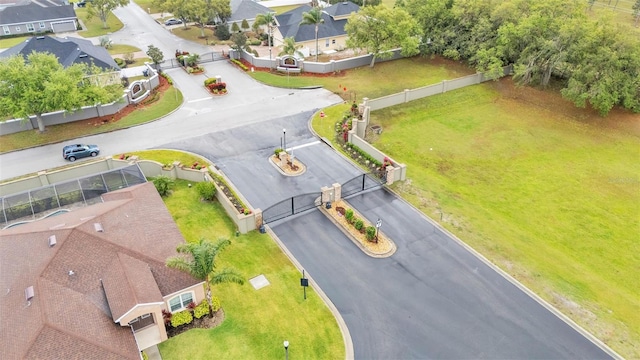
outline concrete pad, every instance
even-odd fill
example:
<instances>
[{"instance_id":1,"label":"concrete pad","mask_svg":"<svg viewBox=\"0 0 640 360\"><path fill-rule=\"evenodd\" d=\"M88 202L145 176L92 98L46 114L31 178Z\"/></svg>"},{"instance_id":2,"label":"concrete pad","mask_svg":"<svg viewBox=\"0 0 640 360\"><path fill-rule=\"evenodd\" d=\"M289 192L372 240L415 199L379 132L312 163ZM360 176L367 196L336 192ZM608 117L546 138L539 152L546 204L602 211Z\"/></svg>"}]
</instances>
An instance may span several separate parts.
<instances>
[{"instance_id":1,"label":"concrete pad","mask_svg":"<svg viewBox=\"0 0 640 360\"><path fill-rule=\"evenodd\" d=\"M253 287L257 290L269 285L270 285L269 281L267 280L265 276L261 274L261 275L255 277L249 280L249 281Z\"/></svg>"}]
</instances>

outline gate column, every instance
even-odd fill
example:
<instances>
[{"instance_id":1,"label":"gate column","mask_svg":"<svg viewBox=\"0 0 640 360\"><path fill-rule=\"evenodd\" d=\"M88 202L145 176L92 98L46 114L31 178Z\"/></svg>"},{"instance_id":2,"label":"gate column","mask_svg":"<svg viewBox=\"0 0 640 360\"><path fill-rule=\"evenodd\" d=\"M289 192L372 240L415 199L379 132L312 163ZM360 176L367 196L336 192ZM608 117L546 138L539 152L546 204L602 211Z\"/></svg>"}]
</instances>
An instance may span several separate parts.
<instances>
[{"instance_id":1,"label":"gate column","mask_svg":"<svg viewBox=\"0 0 640 360\"><path fill-rule=\"evenodd\" d=\"M335 184L332 184L333 190L333 197L332 201L335 202L339 201L341 198L341 184L337 183L333 183Z\"/></svg>"}]
</instances>

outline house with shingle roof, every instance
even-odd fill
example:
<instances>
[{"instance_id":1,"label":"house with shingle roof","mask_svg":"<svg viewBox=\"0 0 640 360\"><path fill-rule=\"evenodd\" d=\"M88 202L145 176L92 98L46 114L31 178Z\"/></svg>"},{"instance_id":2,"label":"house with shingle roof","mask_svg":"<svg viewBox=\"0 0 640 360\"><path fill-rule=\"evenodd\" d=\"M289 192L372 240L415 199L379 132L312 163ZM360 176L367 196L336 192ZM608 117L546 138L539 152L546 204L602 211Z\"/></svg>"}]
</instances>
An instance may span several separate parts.
<instances>
[{"instance_id":1,"label":"house with shingle roof","mask_svg":"<svg viewBox=\"0 0 640 360\"><path fill-rule=\"evenodd\" d=\"M77 17L73 5L48 0L46 1L34 1L26 4L18 3L15 5L0 7L0 37L12 35L26 35L39 33L52 32L57 33L77 30Z\"/></svg>"},{"instance_id":2,"label":"house with shingle roof","mask_svg":"<svg viewBox=\"0 0 640 360\"><path fill-rule=\"evenodd\" d=\"M230 32L234 22L241 28L242 21L246 19L250 27L254 24L255 19L258 14L265 14L269 12L273 12L272 10L252 0L231 0L230 5L232 14L228 20L227 18L227 22Z\"/></svg>"},{"instance_id":3,"label":"house with shingle roof","mask_svg":"<svg viewBox=\"0 0 640 360\"><path fill-rule=\"evenodd\" d=\"M78 38L62 38L47 36L34 36L0 53L0 58L19 55L25 58L32 52L46 52L55 55L61 65L68 67L74 64L83 63L89 65L93 64L104 70L111 71L119 71L120 69L106 49L102 47L93 45L92 41Z\"/></svg>"},{"instance_id":4,"label":"house with shingle roof","mask_svg":"<svg viewBox=\"0 0 640 360\"><path fill-rule=\"evenodd\" d=\"M182 272L165 266L166 258L177 255L176 248L184 239L152 183L145 183L103 194L103 202L0 231L0 346L3 358L12 359L32 358L49 359L140 359L140 352L167 339L162 311L178 312L185 309L191 301L198 302L205 299L203 283Z\"/></svg>"},{"instance_id":5,"label":"house with shingle roof","mask_svg":"<svg viewBox=\"0 0 640 360\"><path fill-rule=\"evenodd\" d=\"M360 7L356 4L349 1L344 1L322 9L322 17L325 23L319 24L318 31L318 51L321 53L330 50L343 50L346 46L346 41L348 37L345 30L345 26L350 15L359 11ZM281 44L286 37L293 37L297 45L302 45L301 51L306 54L310 54L315 55L315 25L301 25L303 17L302 14L313 9L308 5L303 5L297 8L276 16L277 26L273 34L275 44Z\"/></svg>"}]
</instances>

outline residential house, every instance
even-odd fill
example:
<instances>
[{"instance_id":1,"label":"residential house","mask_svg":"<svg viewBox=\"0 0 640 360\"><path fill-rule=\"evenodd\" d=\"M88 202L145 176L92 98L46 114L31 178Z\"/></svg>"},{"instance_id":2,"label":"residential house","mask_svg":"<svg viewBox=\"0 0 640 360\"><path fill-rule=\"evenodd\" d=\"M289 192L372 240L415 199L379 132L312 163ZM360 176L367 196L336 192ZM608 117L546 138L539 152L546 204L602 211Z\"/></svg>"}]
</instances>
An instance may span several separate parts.
<instances>
[{"instance_id":1,"label":"residential house","mask_svg":"<svg viewBox=\"0 0 640 360\"><path fill-rule=\"evenodd\" d=\"M249 26L251 27L253 24L257 15L259 14L263 14L274 11L252 0L231 0L230 5L232 13L231 17L227 21L230 32L233 25L233 23L237 23L238 27L242 29L241 25L242 25L243 20L247 20Z\"/></svg>"},{"instance_id":2,"label":"residential house","mask_svg":"<svg viewBox=\"0 0 640 360\"><path fill-rule=\"evenodd\" d=\"M0 53L0 58L16 55L20 55L26 58L31 52L47 52L56 56L58 60L64 67L68 67L74 64L83 63L88 65L93 64L105 70L121 70L106 49L102 47L93 45L91 41L83 39L69 37L61 38L49 36L34 36Z\"/></svg>"},{"instance_id":3,"label":"residential house","mask_svg":"<svg viewBox=\"0 0 640 360\"><path fill-rule=\"evenodd\" d=\"M0 7L0 29L1 27L0 37L12 35L24 35L48 32L52 32L57 33L77 30L77 17L73 5L52 1L36 1L23 4L21 3L8 6Z\"/></svg>"},{"instance_id":4,"label":"residential house","mask_svg":"<svg viewBox=\"0 0 640 360\"><path fill-rule=\"evenodd\" d=\"M359 11L359 6L349 1L346 1L329 6L323 9L322 17L325 21L318 28L318 50L320 53L328 51L343 50L346 46L346 41L348 37L345 30L345 26L350 15ZM297 8L276 16L277 26L273 34L275 44L281 44L284 38L293 37L297 45L302 45L301 51L306 55L310 54L315 55L316 44L315 25L300 25L303 18L303 13L312 10L312 7L308 5L303 5Z\"/></svg>"},{"instance_id":5,"label":"residential house","mask_svg":"<svg viewBox=\"0 0 640 360\"><path fill-rule=\"evenodd\" d=\"M167 336L162 314L163 310L174 312L182 310L192 301L199 302L205 299L203 283L180 271L166 267L166 259L177 254L176 248L184 239L152 183L149 182L102 194L102 202L55 216L9 228L0 231L0 348L4 359L140 359L140 351L166 340Z\"/></svg>"}]
</instances>

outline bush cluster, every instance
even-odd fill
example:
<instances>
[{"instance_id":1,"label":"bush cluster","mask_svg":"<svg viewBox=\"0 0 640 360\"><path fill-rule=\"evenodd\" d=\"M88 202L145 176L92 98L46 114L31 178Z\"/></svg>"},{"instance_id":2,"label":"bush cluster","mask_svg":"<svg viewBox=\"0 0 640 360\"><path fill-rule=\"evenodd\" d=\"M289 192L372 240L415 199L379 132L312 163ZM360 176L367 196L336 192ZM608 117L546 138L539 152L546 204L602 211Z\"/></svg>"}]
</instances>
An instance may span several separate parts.
<instances>
[{"instance_id":1,"label":"bush cluster","mask_svg":"<svg viewBox=\"0 0 640 360\"><path fill-rule=\"evenodd\" d=\"M233 191L222 177L210 171L209 174L212 178L215 183L222 189L225 188L229 191L230 195L231 196L227 196L232 203L237 203L240 207L242 210L241 212L239 209L239 213L244 213L244 209L248 207L242 202L237 194Z\"/></svg>"},{"instance_id":2,"label":"bush cluster","mask_svg":"<svg viewBox=\"0 0 640 360\"><path fill-rule=\"evenodd\" d=\"M173 85L173 81L172 80L166 73L162 72L161 71L160 75L165 78L170 85Z\"/></svg>"},{"instance_id":3,"label":"bush cluster","mask_svg":"<svg viewBox=\"0 0 640 360\"><path fill-rule=\"evenodd\" d=\"M211 201L215 199L216 191L215 185L212 183L208 181L204 181L196 184L196 189L201 197L206 200Z\"/></svg>"},{"instance_id":4,"label":"bush cluster","mask_svg":"<svg viewBox=\"0 0 640 360\"><path fill-rule=\"evenodd\" d=\"M207 88L212 91L215 90L221 91L226 89L226 83L222 82L220 83L212 83L207 85Z\"/></svg>"},{"instance_id":5,"label":"bush cluster","mask_svg":"<svg viewBox=\"0 0 640 360\"><path fill-rule=\"evenodd\" d=\"M352 143L347 143L347 148L351 149L355 151L366 160L367 160L376 165L376 167L381 167L382 163L374 158L366 152L361 149Z\"/></svg>"},{"instance_id":6,"label":"bush cluster","mask_svg":"<svg viewBox=\"0 0 640 360\"><path fill-rule=\"evenodd\" d=\"M118 67L122 68L126 67L126 63L124 59L120 58L114 58L114 60L118 66Z\"/></svg>"},{"instance_id":7,"label":"bush cluster","mask_svg":"<svg viewBox=\"0 0 640 360\"><path fill-rule=\"evenodd\" d=\"M193 312L193 316L198 319L199 319L208 314L209 313L208 304L206 300L203 300L198 306L194 308Z\"/></svg>"},{"instance_id":8,"label":"bush cluster","mask_svg":"<svg viewBox=\"0 0 640 360\"><path fill-rule=\"evenodd\" d=\"M187 309L173 314L171 318L171 326L176 327L187 324L191 323L193 320L193 316L190 310Z\"/></svg>"},{"instance_id":9,"label":"bush cluster","mask_svg":"<svg viewBox=\"0 0 640 360\"><path fill-rule=\"evenodd\" d=\"M367 240L372 241L374 240L376 233L376 228L373 226L368 226L366 229L366 236Z\"/></svg>"},{"instance_id":10,"label":"bush cluster","mask_svg":"<svg viewBox=\"0 0 640 360\"><path fill-rule=\"evenodd\" d=\"M204 86L207 86L211 84L216 82L217 79L215 78L206 78L208 79L204 80Z\"/></svg>"},{"instance_id":11,"label":"bush cluster","mask_svg":"<svg viewBox=\"0 0 640 360\"><path fill-rule=\"evenodd\" d=\"M249 70L248 67L243 64L243 63L236 59L232 59L231 62L232 62L238 66L245 71L247 71Z\"/></svg>"}]
</instances>

